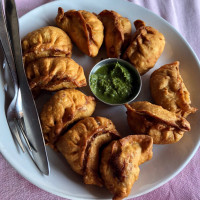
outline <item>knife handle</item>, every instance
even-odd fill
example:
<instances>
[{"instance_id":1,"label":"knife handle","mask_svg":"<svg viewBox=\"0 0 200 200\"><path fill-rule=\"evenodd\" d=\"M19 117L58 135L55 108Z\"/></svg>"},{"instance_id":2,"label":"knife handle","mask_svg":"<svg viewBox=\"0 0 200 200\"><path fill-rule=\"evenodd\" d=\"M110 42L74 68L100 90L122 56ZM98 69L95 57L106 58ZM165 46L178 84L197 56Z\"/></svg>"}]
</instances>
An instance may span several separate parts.
<instances>
[{"instance_id":1,"label":"knife handle","mask_svg":"<svg viewBox=\"0 0 200 200\"><path fill-rule=\"evenodd\" d=\"M16 71L16 69L12 52L11 45L9 40L9 36L6 25L5 12L4 14L3 7L2 0L1 0L0 5L0 33L1 39L0 37L1 42L4 52L5 57L8 64L9 72L10 70L11 77L13 84L13 90L14 88L13 94L13 98L14 96L14 95L18 90L18 79Z\"/></svg>"},{"instance_id":2,"label":"knife handle","mask_svg":"<svg viewBox=\"0 0 200 200\"><path fill-rule=\"evenodd\" d=\"M22 57L21 42L19 33L19 29L18 14L17 16L15 1L13 0L4 0L5 8L5 13L7 21L7 27L10 37L11 46L15 63L17 67L16 68L18 76L21 74L25 75L25 77L26 77L24 69ZM25 83L24 85L26 85Z\"/></svg>"}]
</instances>

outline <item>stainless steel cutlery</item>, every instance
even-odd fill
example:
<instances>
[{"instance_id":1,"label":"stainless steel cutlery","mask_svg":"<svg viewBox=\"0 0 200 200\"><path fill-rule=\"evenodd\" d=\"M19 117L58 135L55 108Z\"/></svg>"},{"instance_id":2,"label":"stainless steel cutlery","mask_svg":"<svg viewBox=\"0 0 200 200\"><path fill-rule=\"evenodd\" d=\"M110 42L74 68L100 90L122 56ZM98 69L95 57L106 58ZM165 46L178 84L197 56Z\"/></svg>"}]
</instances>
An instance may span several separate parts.
<instances>
[{"instance_id":1,"label":"stainless steel cutlery","mask_svg":"<svg viewBox=\"0 0 200 200\"><path fill-rule=\"evenodd\" d=\"M43 137L39 118L34 100L28 84L28 83L23 65L21 45L21 42L19 34L19 29L18 18L15 4L14 0L0 0L0 38L4 53L8 66L11 75L12 85L11 97L12 99L6 112L7 121L12 134L14 135L21 149L25 152L24 142L22 141L21 136L23 136L25 142L28 150L38 168L43 174L48 175L49 173L49 166Z\"/></svg>"}]
</instances>

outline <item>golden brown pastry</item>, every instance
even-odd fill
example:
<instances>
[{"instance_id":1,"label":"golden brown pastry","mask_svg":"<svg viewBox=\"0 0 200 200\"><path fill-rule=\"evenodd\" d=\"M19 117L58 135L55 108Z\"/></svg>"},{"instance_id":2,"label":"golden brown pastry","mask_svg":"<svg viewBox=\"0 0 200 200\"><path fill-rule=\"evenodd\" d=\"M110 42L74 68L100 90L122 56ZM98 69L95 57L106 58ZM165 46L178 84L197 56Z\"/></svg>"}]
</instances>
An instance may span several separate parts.
<instances>
[{"instance_id":1,"label":"golden brown pastry","mask_svg":"<svg viewBox=\"0 0 200 200\"><path fill-rule=\"evenodd\" d=\"M79 174L83 176L85 184L92 184L102 186L102 180L99 174L99 169L100 149L105 145L114 139L118 139L120 137L112 121L106 118L102 117L88 117L80 121L61 137L59 139L56 145L57 148L64 156L73 170Z\"/></svg>"},{"instance_id":2,"label":"golden brown pastry","mask_svg":"<svg viewBox=\"0 0 200 200\"><path fill-rule=\"evenodd\" d=\"M47 57L58 56L67 57L71 57L72 51L72 44L70 39L66 33L62 30L56 27L50 26L46 26L29 33L23 38L22 43L23 58L25 63L27 63L39 59L37 58Z\"/></svg>"},{"instance_id":3,"label":"golden brown pastry","mask_svg":"<svg viewBox=\"0 0 200 200\"><path fill-rule=\"evenodd\" d=\"M115 58L119 58L121 54L121 53L127 46L130 41L131 37L131 23L128 18L123 17L116 12L111 10L112 11L106 10L104 10L98 15L104 26L104 31L105 35L104 37L107 55L107 57Z\"/></svg>"},{"instance_id":4,"label":"golden brown pastry","mask_svg":"<svg viewBox=\"0 0 200 200\"><path fill-rule=\"evenodd\" d=\"M193 107L190 106L191 102L190 98L190 94L184 84L181 76L179 72L179 63L177 60L176 62L169 64L167 64L161 67L153 72L150 78L150 85L151 93L152 97L156 104L160 105L164 108L168 110L176 113L181 115L182 116L187 117L190 113L194 113L197 109Z\"/></svg>"},{"instance_id":5,"label":"golden brown pastry","mask_svg":"<svg viewBox=\"0 0 200 200\"><path fill-rule=\"evenodd\" d=\"M93 14L87 11L81 10L78 11L74 10L70 10L64 13L64 11L62 8L58 8L58 13L56 18L56 22L57 26L64 30L70 37L72 40L82 52L89 56L94 57L97 55L100 48L102 44L104 35L103 34L103 25L101 21Z\"/></svg>"},{"instance_id":6,"label":"golden brown pastry","mask_svg":"<svg viewBox=\"0 0 200 200\"><path fill-rule=\"evenodd\" d=\"M53 91L61 89L70 88L82 87L87 85L86 79L84 73L83 68L72 59L71 58L59 57L52 57L50 58L41 58L35 61L28 64L25 69L26 73L29 83L29 85L32 90L35 88L39 88L43 90Z\"/></svg>"},{"instance_id":7,"label":"golden brown pastry","mask_svg":"<svg viewBox=\"0 0 200 200\"><path fill-rule=\"evenodd\" d=\"M184 118L175 114L175 113L169 111L161 107L162 106L155 105L145 101L140 101L142 102L135 102L129 105L127 104L125 105L127 109L127 117L128 123L130 127L135 134L145 134L153 137L153 140L154 144L168 144L177 142L182 138L185 131L189 131L190 129L190 125L188 121Z\"/></svg>"},{"instance_id":8,"label":"golden brown pastry","mask_svg":"<svg viewBox=\"0 0 200 200\"><path fill-rule=\"evenodd\" d=\"M126 137L112 142L103 150L101 161L100 171L102 178L107 189L114 195L112 200L120 200L128 196L134 183L138 178L140 170L139 165L151 159L153 154L152 150L153 144L153 140L150 136L144 135L130 135Z\"/></svg>"},{"instance_id":9,"label":"golden brown pastry","mask_svg":"<svg viewBox=\"0 0 200 200\"><path fill-rule=\"evenodd\" d=\"M144 74L152 68L153 68L158 59L162 53L164 49L165 43L165 39L162 33L161 33L157 30L149 26L145 26L144 22L140 20L135 20L134 24L136 28L136 32L134 34L133 39L123 56L123 58L127 60L132 63L142 76Z\"/></svg>"},{"instance_id":10,"label":"golden brown pastry","mask_svg":"<svg viewBox=\"0 0 200 200\"><path fill-rule=\"evenodd\" d=\"M41 120L41 124L44 136L46 143L53 147L54 144L60 135L62 131L66 129L68 125L76 121L85 117L91 116L95 109L96 103L94 97L88 96L87 96L78 90L74 89L64 89L66 90L61 90L55 93L50 99L44 106L43 108L40 116Z\"/></svg>"}]
</instances>

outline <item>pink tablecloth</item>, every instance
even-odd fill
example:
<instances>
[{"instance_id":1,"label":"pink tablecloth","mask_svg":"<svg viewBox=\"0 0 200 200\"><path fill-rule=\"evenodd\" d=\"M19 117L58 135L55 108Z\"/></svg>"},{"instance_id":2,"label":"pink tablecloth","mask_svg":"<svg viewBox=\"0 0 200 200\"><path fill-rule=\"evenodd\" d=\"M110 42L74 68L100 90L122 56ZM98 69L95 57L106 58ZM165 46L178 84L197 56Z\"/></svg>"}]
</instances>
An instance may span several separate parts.
<instances>
[{"instance_id":1,"label":"pink tablecloth","mask_svg":"<svg viewBox=\"0 0 200 200\"><path fill-rule=\"evenodd\" d=\"M151 10L165 19L173 25L186 39L190 43L200 60L200 4L199 0L166 0L132 0L131 2L138 4L147 8ZM174 178L163 186L147 194L134 199L138 200L152 200L156 199L167 200L200 200L200 148L188 165ZM5 200L29 200L27 199L36 200L59 200L64 199L56 196L46 192L38 188L30 183L18 174L7 162L0 154L0 199ZM34 8L50 1L46 0L16 0L18 12L20 16L21 16L29 11Z\"/></svg>"}]
</instances>

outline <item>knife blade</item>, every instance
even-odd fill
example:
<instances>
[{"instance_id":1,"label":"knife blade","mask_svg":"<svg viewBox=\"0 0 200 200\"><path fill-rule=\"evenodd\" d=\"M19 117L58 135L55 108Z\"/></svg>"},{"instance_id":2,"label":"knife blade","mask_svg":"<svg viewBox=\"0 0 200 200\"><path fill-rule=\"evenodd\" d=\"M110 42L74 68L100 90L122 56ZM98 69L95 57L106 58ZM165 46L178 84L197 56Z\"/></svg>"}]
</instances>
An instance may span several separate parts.
<instances>
[{"instance_id":1,"label":"knife blade","mask_svg":"<svg viewBox=\"0 0 200 200\"><path fill-rule=\"evenodd\" d=\"M7 27L10 37L11 44L13 52L13 56L15 61L18 78L19 82L19 87L21 91L22 105L24 119L25 127L27 134L28 139L30 140L34 148L32 152L33 157L36 164L42 173L49 176L49 165L45 145L39 118L34 99L30 90L26 76L23 64L22 56L21 43L19 32L19 25L15 2L14 0L4 0L5 11L7 23Z\"/></svg>"}]
</instances>

